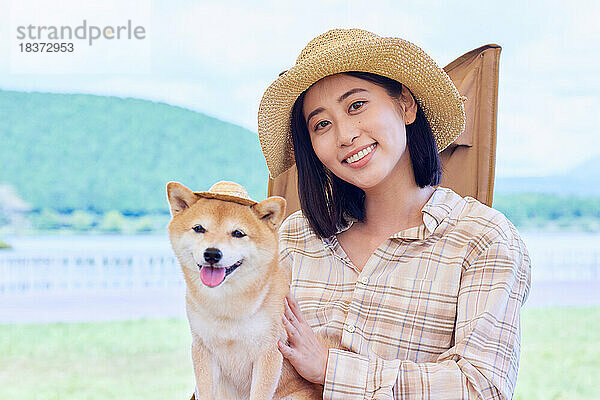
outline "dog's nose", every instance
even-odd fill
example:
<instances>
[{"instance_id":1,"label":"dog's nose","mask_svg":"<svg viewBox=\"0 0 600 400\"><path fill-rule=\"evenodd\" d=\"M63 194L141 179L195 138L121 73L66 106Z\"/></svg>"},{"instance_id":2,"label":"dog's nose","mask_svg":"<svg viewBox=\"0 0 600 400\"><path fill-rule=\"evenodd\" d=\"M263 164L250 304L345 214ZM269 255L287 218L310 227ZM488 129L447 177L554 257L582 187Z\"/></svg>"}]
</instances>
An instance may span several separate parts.
<instances>
[{"instance_id":1,"label":"dog's nose","mask_svg":"<svg viewBox=\"0 0 600 400\"><path fill-rule=\"evenodd\" d=\"M213 264L219 262L222 257L222 253L219 249L215 248L207 248L204 253L204 258L208 263Z\"/></svg>"}]
</instances>

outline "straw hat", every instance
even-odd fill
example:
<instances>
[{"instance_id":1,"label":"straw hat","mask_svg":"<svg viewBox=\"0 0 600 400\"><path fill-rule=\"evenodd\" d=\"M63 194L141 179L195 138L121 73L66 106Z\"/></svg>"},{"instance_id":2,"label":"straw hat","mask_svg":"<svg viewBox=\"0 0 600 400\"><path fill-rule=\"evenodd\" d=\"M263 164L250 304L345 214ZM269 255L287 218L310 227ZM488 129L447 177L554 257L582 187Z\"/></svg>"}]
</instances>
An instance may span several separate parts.
<instances>
[{"instance_id":1,"label":"straw hat","mask_svg":"<svg viewBox=\"0 0 600 400\"><path fill-rule=\"evenodd\" d=\"M216 199L233 202L244 205L250 206L258 203L250 198L244 187L234 182L226 181L221 181L214 184L208 191L194 192L198 196L206 198Z\"/></svg>"},{"instance_id":2,"label":"straw hat","mask_svg":"<svg viewBox=\"0 0 600 400\"><path fill-rule=\"evenodd\" d=\"M294 66L280 75L268 88L262 98L258 114L258 129L260 142L271 175L274 179L295 163L290 127L293 104L302 92L324 77L338 73L353 71L369 72L393 79L407 86L423 110L434 134L439 152L443 150L463 132L465 124L463 99L446 73L419 47L405 40L398 38L384 38L367 31L358 29L333 29L311 40L300 54Z\"/></svg>"}]
</instances>

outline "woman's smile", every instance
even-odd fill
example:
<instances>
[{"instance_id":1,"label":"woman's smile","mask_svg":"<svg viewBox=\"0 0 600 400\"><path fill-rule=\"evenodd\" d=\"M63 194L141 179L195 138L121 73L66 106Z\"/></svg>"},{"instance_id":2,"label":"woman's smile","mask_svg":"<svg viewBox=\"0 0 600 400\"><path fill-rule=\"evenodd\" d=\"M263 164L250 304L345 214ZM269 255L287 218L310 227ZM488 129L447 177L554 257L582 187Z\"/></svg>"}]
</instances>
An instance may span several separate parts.
<instances>
[{"instance_id":1,"label":"woman's smile","mask_svg":"<svg viewBox=\"0 0 600 400\"><path fill-rule=\"evenodd\" d=\"M361 148L363 149L355 150L341 162L346 164L352 168L360 168L367 164L374 154L376 150L377 144L376 142L371 145Z\"/></svg>"}]
</instances>

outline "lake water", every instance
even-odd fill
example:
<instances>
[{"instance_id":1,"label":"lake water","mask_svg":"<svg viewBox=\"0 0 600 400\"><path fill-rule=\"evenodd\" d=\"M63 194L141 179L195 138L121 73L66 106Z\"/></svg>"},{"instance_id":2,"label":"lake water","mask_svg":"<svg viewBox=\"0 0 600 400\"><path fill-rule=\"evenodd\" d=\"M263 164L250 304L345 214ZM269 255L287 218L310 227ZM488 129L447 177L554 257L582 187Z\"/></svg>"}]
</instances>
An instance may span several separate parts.
<instances>
[{"instance_id":1,"label":"lake water","mask_svg":"<svg viewBox=\"0 0 600 400\"><path fill-rule=\"evenodd\" d=\"M79 254L100 252L108 254L149 253L172 253L171 247L168 236L164 235L82 235L75 236L66 235L62 236L4 236L2 240L11 245L12 249L5 252L0 252L0 256L4 254L11 254L20 256L48 254Z\"/></svg>"}]
</instances>

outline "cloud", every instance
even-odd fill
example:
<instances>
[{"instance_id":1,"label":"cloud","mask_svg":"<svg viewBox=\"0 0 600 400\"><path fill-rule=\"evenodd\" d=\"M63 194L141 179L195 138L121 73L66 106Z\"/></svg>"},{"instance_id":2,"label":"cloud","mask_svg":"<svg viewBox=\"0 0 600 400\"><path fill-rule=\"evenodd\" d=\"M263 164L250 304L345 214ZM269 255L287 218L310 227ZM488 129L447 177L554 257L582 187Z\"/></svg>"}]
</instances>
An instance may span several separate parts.
<instances>
[{"instance_id":1,"label":"cloud","mask_svg":"<svg viewBox=\"0 0 600 400\"><path fill-rule=\"evenodd\" d=\"M499 176L540 176L561 173L591 158L599 153L597 145L598 129L600 117L597 111L600 107L600 98L592 96L560 96L550 91L540 91L534 94L525 90L513 94L505 100L513 103L509 110L499 115L498 129L497 172Z\"/></svg>"}]
</instances>

